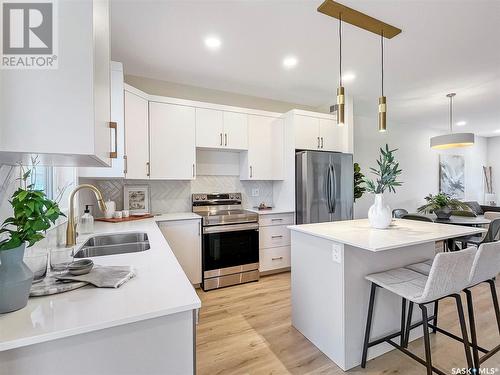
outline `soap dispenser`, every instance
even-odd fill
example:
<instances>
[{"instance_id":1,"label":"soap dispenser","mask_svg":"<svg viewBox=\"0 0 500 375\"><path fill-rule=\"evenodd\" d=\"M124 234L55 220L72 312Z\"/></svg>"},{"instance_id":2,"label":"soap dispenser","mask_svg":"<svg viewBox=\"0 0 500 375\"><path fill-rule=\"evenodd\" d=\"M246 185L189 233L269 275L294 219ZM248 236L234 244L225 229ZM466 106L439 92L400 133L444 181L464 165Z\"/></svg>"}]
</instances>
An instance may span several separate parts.
<instances>
[{"instance_id":1,"label":"soap dispenser","mask_svg":"<svg viewBox=\"0 0 500 375\"><path fill-rule=\"evenodd\" d=\"M94 219L90 212L90 209L91 205L85 205L85 209L83 214L80 219L79 233L84 234L93 233L94 229Z\"/></svg>"}]
</instances>

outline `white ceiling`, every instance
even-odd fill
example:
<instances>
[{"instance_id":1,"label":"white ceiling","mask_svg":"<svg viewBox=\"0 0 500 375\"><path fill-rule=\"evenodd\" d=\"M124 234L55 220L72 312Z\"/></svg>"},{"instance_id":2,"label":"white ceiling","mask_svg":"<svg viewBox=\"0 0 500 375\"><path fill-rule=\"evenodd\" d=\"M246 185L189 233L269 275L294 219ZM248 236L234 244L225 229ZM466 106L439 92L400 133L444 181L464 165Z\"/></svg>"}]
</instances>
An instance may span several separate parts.
<instances>
[{"instance_id":1,"label":"white ceiling","mask_svg":"<svg viewBox=\"0 0 500 375\"><path fill-rule=\"evenodd\" d=\"M124 62L125 73L169 81L320 107L333 100L338 79L338 58L337 21L315 11L321 0L288 1L284 0L169 1L112 0L112 59ZM500 135L493 131L500 130L500 0L343 0L342 3L403 29L402 34L386 42L385 90L389 107L389 123L446 129L448 123L447 92L457 92L455 103L455 119L467 121L467 125L456 129L487 136ZM354 71L357 77L352 83L345 84L347 93L355 97L356 113L376 118L377 100L380 93L380 40L378 36L349 25L344 25L344 71ZM209 34L217 34L223 41L218 52L206 50L202 40ZM282 61L286 55L295 55L299 61L295 69L283 70Z\"/></svg>"}]
</instances>

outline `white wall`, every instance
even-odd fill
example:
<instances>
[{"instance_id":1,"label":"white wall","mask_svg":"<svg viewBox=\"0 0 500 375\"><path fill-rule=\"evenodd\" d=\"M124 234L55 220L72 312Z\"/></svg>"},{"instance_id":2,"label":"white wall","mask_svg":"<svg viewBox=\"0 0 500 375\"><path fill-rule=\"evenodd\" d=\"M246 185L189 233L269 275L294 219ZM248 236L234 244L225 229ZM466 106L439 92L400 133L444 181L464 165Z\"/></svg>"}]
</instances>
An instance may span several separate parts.
<instances>
[{"instance_id":1,"label":"white wall","mask_svg":"<svg viewBox=\"0 0 500 375\"><path fill-rule=\"evenodd\" d=\"M403 171L401 179L404 183L402 187L398 188L395 194L386 193L386 198L391 208L404 208L411 212L423 203L424 197L430 193L437 193L439 188L439 153L445 153L465 156L465 188L466 200L483 201L483 165L487 165L488 156L487 147L487 139L482 137L476 137L476 144L472 147L442 151L430 150L429 143L429 138L440 133L428 129L405 126L388 123L388 131L380 134L377 129L377 117L369 118L355 115L354 122L354 161L359 163L363 173L371 178L375 177L368 171L371 166L375 167L379 152L379 148L388 143L390 148L398 148L396 156ZM370 194L366 194L356 202L354 212L355 218L367 217L368 210L374 199Z\"/></svg>"},{"instance_id":2,"label":"white wall","mask_svg":"<svg viewBox=\"0 0 500 375\"><path fill-rule=\"evenodd\" d=\"M488 154L488 163L487 165L492 167L493 192L497 195L497 204L499 204L498 200L500 196L499 197L500 189L500 136L488 138L487 142Z\"/></svg>"}]
</instances>

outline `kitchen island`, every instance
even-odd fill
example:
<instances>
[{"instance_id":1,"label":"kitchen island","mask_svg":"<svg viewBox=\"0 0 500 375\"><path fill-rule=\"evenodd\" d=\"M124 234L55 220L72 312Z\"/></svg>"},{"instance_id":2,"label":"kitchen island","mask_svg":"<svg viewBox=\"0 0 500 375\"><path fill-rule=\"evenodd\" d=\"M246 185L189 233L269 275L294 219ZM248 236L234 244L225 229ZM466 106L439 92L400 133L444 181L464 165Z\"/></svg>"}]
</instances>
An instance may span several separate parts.
<instances>
[{"instance_id":1,"label":"kitchen island","mask_svg":"<svg viewBox=\"0 0 500 375\"><path fill-rule=\"evenodd\" d=\"M366 275L419 262L434 257L436 249L436 241L485 232L484 228L479 228L397 219L385 230L371 228L367 219L355 220L291 226L291 261L292 325L340 367L344 370L348 370L360 364L368 304L370 285L365 279ZM376 338L399 330L401 318L401 299L391 293L381 290L378 294L374 312L371 337ZM369 348L369 359L373 358L393 349L388 343ZM422 335L420 330L413 330L410 340ZM414 316L415 323L421 318L415 309Z\"/></svg>"},{"instance_id":2,"label":"kitchen island","mask_svg":"<svg viewBox=\"0 0 500 375\"><path fill-rule=\"evenodd\" d=\"M176 220L201 220L198 215L191 213L163 215L148 219L119 223L95 223L95 234L110 234L128 232L147 232L151 249L140 252L97 257L93 258L95 264L110 266L133 266L137 275L118 289L107 289L88 286L73 291L50 296L30 298L27 306L21 310L0 316L0 374L76 374L111 375L134 374L190 374L195 372L195 323L201 302L158 227L157 222ZM89 236L78 237L77 250Z\"/></svg>"}]
</instances>

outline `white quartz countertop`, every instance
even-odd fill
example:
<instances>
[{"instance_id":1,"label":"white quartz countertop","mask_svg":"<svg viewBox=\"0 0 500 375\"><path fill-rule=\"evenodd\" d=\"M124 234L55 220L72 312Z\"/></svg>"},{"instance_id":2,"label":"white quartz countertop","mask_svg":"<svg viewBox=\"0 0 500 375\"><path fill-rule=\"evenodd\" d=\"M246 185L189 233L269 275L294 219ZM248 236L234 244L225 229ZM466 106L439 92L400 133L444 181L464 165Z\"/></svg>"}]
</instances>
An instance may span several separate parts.
<instances>
[{"instance_id":1,"label":"white quartz countertop","mask_svg":"<svg viewBox=\"0 0 500 375\"><path fill-rule=\"evenodd\" d=\"M485 228L472 227L416 221L400 219L394 219L392 225L387 229L377 229L371 228L367 219L354 220L311 224L289 226L290 230L304 233L375 252L446 239L486 232Z\"/></svg>"},{"instance_id":2,"label":"white quartz countertop","mask_svg":"<svg viewBox=\"0 0 500 375\"><path fill-rule=\"evenodd\" d=\"M117 289L97 288L90 286L57 295L31 298L26 307L16 312L0 315L0 351L11 349L116 326L200 308L202 303L178 262L156 223L162 221L200 219L198 215L191 213L161 215L148 219L119 223L95 222L95 233L78 238L78 247L90 236L95 234L139 231L148 233L151 248L143 252L97 257L93 258L96 265L133 266L138 275Z\"/></svg>"},{"instance_id":3,"label":"white quartz countertop","mask_svg":"<svg viewBox=\"0 0 500 375\"><path fill-rule=\"evenodd\" d=\"M293 209L286 209L276 208L260 210L256 208L251 208L247 210L253 212L260 214L259 215L279 214L291 213L295 213Z\"/></svg>"}]
</instances>

